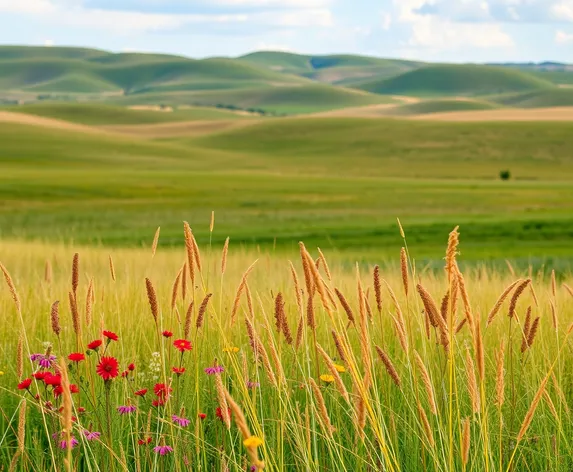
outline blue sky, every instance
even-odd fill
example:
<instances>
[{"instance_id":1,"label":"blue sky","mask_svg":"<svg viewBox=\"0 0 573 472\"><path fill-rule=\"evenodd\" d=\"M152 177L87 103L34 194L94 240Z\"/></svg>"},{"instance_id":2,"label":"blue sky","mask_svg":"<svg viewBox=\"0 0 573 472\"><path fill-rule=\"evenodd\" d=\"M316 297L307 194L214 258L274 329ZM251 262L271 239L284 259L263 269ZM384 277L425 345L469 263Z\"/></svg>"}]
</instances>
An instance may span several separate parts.
<instances>
[{"instance_id":1,"label":"blue sky","mask_svg":"<svg viewBox=\"0 0 573 472\"><path fill-rule=\"evenodd\" d=\"M234 56L257 50L282 50L313 54L350 53L439 61L462 62L529 61L554 60L573 63L573 0L0 0L0 44L68 45L94 47L115 51L137 51L174 53L193 57Z\"/></svg>"}]
</instances>

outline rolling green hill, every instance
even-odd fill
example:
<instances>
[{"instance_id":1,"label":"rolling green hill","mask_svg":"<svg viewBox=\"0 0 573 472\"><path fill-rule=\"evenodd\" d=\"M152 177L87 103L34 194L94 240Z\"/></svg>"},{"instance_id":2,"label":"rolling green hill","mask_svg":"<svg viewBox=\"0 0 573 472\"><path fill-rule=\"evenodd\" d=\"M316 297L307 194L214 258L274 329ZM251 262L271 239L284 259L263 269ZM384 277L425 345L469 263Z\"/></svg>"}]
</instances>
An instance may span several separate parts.
<instances>
[{"instance_id":1,"label":"rolling green hill","mask_svg":"<svg viewBox=\"0 0 573 472\"><path fill-rule=\"evenodd\" d=\"M197 60L174 56L153 54L111 53L88 49L32 47L0 47L0 91L17 91L51 93L82 94L121 92L127 94L153 92L241 88L274 85L303 84L310 80L277 72L232 59L211 59Z\"/></svg>"},{"instance_id":2,"label":"rolling green hill","mask_svg":"<svg viewBox=\"0 0 573 472\"><path fill-rule=\"evenodd\" d=\"M87 59L110 55L106 51L94 49L73 47L57 47L35 46L8 46L0 45L0 60L36 59Z\"/></svg>"},{"instance_id":3,"label":"rolling green hill","mask_svg":"<svg viewBox=\"0 0 573 472\"><path fill-rule=\"evenodd\" d=\"M438 100L428 100L415 103L398 106L388 110L386 114L394 116L406 116L458 111L464 111L487 110L499 108L499 105L486 101L451 99L440 99Z\"/></svg>"},{"instance_id":4,"label":"rolling green hill","mask_svg":"<svg viewBox=\"0 0 573 472\"><path fill-rule=\"evenodd\" d=\"M322 82L337 84L343 84L374 77L380 79L394 76L409 70L419 67L420 63L412 61L379 58L355 55L329 55L317 56L305 55L283 52L264 51L250 54L240 57L239 60L272 70L303 76Z\"/></svg>"},{"instance_id":5,"label":"rolling green hill","mask_svg":"<svg viewBox=\"0 0 573 472\"><path fill-rule=\"evenodd\" d=\"M319 84L289 87L268 87L264 89L247 89L217 93L209 92L196 95L196 103L204 105L212 105L216 103L232 103L244 108L259 108L276 113L284 113L289 114L317 112L340 108L389 102L385 98L370 94L358 93L354 90L335 87Z\"/></svg>"},{"instance_id":6,"label":"rolling green hill","mask_svg":"<svg viewBox=\"0 0 573 472\"><path fill-rule=\"evenodd\" d=\"M208 107L219 106L230 106L243 109L262 110L269 113L284 114L310 113L348 107L392 102L389 98L325 84L310 83L306 85L253 87L241 89L223 90L210 90L186 92L172 92L136 94L120 98L113 98L112 103L127 105L133 105L139 103L157 104L158 103L175 106L183 104Z\"/></svg>"},{"instance_id":7,"label":"rolling green hill","mask_svg":"<svg viewBox=\"0 0 573 472\"><path fill-rule=\"evenodd\" d=\"M200 120L223 120L244 119L244 117L229 111L206 108L192 108L176 110L169 112L165 112L149 110L135 110L124 107L95 103L53 103L47 102L7 107L2 109L16 112L45 117L54 118L75 123L89 125L112 125L145 124Z\"/></svg>"},{"instance_id":8,"label":"rolling green hill","mask_svg":"<svg viewBox=\"0 0 573 472\"><path fill-rule=\"evenodd\" d=\"M501 93L531 91L552 88L556 87L551 82L543 80L526 73L507 68L476 65L433 65L408 72L386 80L378 80L361 84L357 88L374 93L425 96L474 96Z\"/></svg>"},{"instance_id":9,"label":"rolling green hill","mask_svg":"<svg viewBox=\"0 0 573 472\"><path fill-rule=\"evenodd\" d=\"M505 106L510 106L520 108L534 108L557 107L573 107L573 88L553 88L555 89L541 90L517 94L507 95L491 99Z\"/></svg>"},{"instance_id":10,"label":"rolling green hill","mask_svg":"<svg viewBox=\"0 0 573 472\"><path fill-rule=\"evenodd\" d=\"M529 72L533 75L544 80L547 80L557 85L564 85L573 86L573 69L571 70L556 70L558 71L549 70L535 71Z\"/></svg>"},{"instance_id":11,"label":"rolling green hill","mask_svg":"<svg viewBox=\"0 0 573 472\"><path fill-rule=\"evenodd\" d=\"M516 123L445 124L392 120L299 118L275 120L207 138L151 141L104 134L85 134L68 130L2 123L0 137L3 151L0 155L0 236L37 238L112 245L138 245L150 239L149 227L161 225L161 244L180 243L181 220L191 221L200 243L209 242L208 224L200 225L214 209L218 219L212 241L219 244L229 235L233 244L297 249L298 240L336 250L362 250L369 246L376 257L399 252L401 242L394 219L400 215L410 241L415 241L417 259L444 246L444 234L455 224L463 224L464 258L526 256L541 250L545 256L570 256L573 202L570 124ZM496 178L500 169L510 168L515 180L505 183Z\"/></svg>"},{"instance_id":12,"label":"rolling green hill","mask_svg":"<svg viewBox=\"0 0 573 472\"><path fill-rule=\"evenodd\" d=\"M573 158L568 148L571 139L569 135L570 123L441 123L426 121L356 118L289 118L281 120L270 120L263 123L194 140L194 144L224 151L242 152L246 155L263 155L293 172L301 171L317 175L336 173L347 175L426 178L430 176L466 179L497 178L496 167L507 167L513 170L516 178L541 179L543 175L556 177L555 169L559 168L563 178L573 178ZM546 159L552 161L546 175L541 168Z\"/></svg>"}]
</instances>

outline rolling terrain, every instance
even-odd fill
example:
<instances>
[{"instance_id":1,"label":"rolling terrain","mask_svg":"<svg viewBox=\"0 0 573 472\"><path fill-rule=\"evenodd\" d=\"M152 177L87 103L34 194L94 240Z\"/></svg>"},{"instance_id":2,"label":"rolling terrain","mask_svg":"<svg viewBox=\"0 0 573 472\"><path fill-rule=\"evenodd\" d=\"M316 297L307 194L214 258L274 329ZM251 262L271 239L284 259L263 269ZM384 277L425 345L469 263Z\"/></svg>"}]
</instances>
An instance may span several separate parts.
<instances>
[{"instance_id":1,"label":"rolling terrain","mask_svg":"<svg viewBox=\"0 0 573 472\"><path fill-rule=\"evenodd\" d=\"M278 53L260 53L236 59L192 60L175 56L139 54L113 54L103 51L69 48L0 48L0 94L19 97L27 103L0 107L0 236L4 238L41 238L113 245L139 245L147 236L150 221L161 223L163 245L179 240L179 220L206 220L215 209L222 232L239 244L295 248L300 238L342 251L393 252L396 216L416 232L422 257L441 245L442 234L454 222L468 225L467 258L526 258L542 247L545 257L573 257L568 242L573 232L571 137L571 90L524 69L506 66L435 65L351 56L306 56ZM334 75L351 71L360 74L334 80ZM499 174L510 170L511 181L500 181ZM377 68L379 76L357 76ZM196 236L203 241L207 233L198 227Z\"/></svg>"},{"instance_id":2,"label":"rolling terrain","mask_svg":"<svg viewBox=\"0 0 573 472\"><path fill-rule=\"evenodd\" d=\"M377 80L359 85L360 89L373 93L384 94L398 94L420 96L475 96L539 90L554 88L556 86L550 82L519 71L497 67L473 65L433 65L414 70L389 79Z\"/></svg>"},{"instance_id":3,"label":"rolling terrain","mask_svg":"<svg viewBox=\"0 0 573 472\"><path fill-rule=\"evenodd\" d=\"M215 209L221 234L230 235L235 244L294 249L300 239L345 252L362 251L393 252L397 243L394 219L399 216L415 237L422 258L441 244L443 233L454 221L466 225L466 258L523 258L543 247L545 257L571 257L568 240L573 232L573 198L570 125L563 123L482 123L460 124L390 119L330 118L266 118L206 119L199 114L205 109L181 110L190 114L185 121L163 121L169 113L130 109L120 125L116 116L106 115L99 104L91 111L83 105L81 117L64 108L42 109L44 117L20 112L29 122L5 120L0 127L0 201L1 238L36 238L113 245L138 245L148 237L148 221L162 225L162 244L169 245L179 240L179 220L205 221ZM497 174L505 168L512 172L512 182L499 181ZM195 229L200 242L208 236L207 227ZM142 113L146 118L134 124L131 113ZM157 116L157 123L150 123L148 116Z\"/></svg>"}]
</instances>

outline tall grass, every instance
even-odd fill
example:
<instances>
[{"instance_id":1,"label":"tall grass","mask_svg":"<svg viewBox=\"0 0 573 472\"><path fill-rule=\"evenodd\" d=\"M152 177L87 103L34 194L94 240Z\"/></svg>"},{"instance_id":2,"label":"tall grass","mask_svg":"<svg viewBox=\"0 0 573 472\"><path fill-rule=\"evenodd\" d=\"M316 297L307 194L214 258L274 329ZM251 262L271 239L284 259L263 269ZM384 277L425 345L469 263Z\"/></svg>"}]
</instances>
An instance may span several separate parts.
<instances>
[{"instance_id":1,"label":"tall grass","mask_svg":"<svg viewBox=\"0 0 573 472\"><path fill-rule=\"evenodd\" d=\"M463 248L463 234L451 233L443 272L416 266L414 246L397 253L395 265L361 265L352 270L336 255L301 245L297 258L239 250L227 241L224 248L199 248L189 225L184 226L185 250L158 249L159 229L147 250L110 250L12 242L3 243L0 252L5 283L0 290L0 372L0 470L44 471L52 470L120 471L247 470L467 471L570 470L573 466L571 407L573 403L572 348L573 297L560 282L565 274L504 273L473 267L461 272L458 247ZM49 369L40 366L34 354L48 355ZM97 349L89 349L97 339L103 342Z\"/></svg>"}]
</instances>

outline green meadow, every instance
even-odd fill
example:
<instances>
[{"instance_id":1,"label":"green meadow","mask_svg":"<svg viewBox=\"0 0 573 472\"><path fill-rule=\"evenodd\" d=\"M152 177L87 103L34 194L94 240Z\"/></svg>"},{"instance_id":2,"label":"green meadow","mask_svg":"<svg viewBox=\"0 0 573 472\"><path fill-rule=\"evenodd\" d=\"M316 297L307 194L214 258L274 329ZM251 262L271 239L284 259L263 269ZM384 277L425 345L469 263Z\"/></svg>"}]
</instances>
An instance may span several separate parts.
<instances>
[{"instance_id":1,"label":"green meadow","mask_svg":"<svg viewBox=\"0 0 573 472\"><path fill-rule=\"evenodd\" d=\"M384 119L332 118L279 118L252 120L244 127L192 137L178 135L160 139L135 138L103 130L106 115L115 117L109 123L133 124L139 112L143 124L154 113L160 127L170 126L163 121L196 117L203 109L181 110L175 114L127 110L115 113L112 108L82 105L78 114L69 106L22 106L21 112L98 125L89 133L21 124L3 124L0 128L2 151L0 158L0 227L2 237L66 241L87 244L138 246L149 240L150 223L162 226L162 245L178 244L181 220L206 222L214 210L220 231L213 237L219 241L229 235L237 245L294 249L299 239L341 252L394 254L398 246L396 218L409 228L421 257L428 256L443 243L443 232L455 222L466 229L466 259L571 258L570 239L573 229L573 169L570 128L566 123L477 123L462 124ZM207 242L208 230L205 224L194 229L199 240ZM512 175L511 181L499 180L499 171L509 169ZM205 119L215 118L211 111L206 111Z\"/></svg>"}]
</instances>

